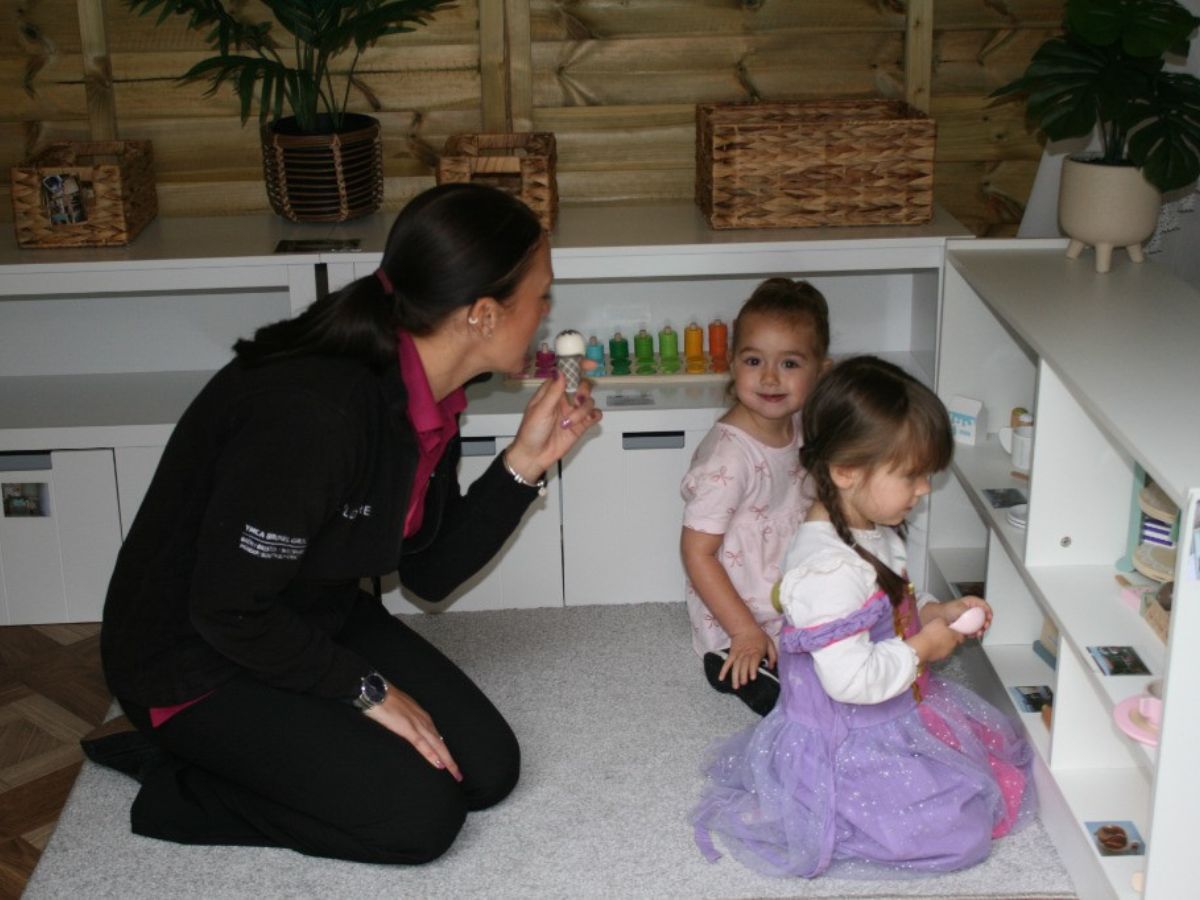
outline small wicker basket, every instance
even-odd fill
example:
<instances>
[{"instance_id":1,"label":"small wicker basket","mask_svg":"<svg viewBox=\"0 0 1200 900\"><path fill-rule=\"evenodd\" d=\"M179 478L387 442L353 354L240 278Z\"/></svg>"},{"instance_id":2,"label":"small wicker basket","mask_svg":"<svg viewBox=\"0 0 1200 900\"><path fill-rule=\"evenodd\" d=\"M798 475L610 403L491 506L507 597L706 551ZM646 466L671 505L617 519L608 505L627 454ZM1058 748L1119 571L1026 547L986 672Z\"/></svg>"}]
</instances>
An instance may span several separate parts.
<instances>
[{"instance_id":1,"label":"small wicker basket","mask_svg":"<svg viewBox=\"0 0 1200 900\"><path fill-rule=\"evenodd\" d=\"M474 182L488 184L506 191L522 200L535 212L545 229L552 229L556 220L558 203L556 176L556 141L553 133L519 133L459 134L448 138L437 167L437 184L456 182Z\"/></svg>"},{"instance_id":2,"label":"small wicker basket","mask_svg":"<svg viewBox=\"0 0 1200 900\"><path fill-rule=\"evenodd\" d=\"M936 123L903 101L853 99L736 104L703 104L696 107L696 199L713 229L927 223L931 218Z\"/></svg>"},{"instance_id":3,"label":"small wicker basket","mask_svg":"<svg viewBox=\"0 0 1200 900\"><path fill-rule=\"evenodd\" d=\"M13 210L17 242L21 247L48 248L126 245L158 214L152 146L149 140L66 142L52 143L32 159L11 169Z\"/></svg>"}]
</instances>

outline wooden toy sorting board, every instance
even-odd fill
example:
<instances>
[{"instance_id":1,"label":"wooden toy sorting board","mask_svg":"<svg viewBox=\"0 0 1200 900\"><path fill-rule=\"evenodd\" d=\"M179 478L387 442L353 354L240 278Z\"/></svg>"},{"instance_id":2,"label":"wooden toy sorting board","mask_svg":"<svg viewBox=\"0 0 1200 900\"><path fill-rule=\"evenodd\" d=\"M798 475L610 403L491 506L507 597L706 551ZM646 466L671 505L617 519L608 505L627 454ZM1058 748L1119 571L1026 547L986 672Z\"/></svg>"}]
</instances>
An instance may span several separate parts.
<instances>
[{"instance_id":1,"label":"wooden toy sorting board","mask_svg":"<svg viewBox=\"0 0 1200 900\"><path fill-rule=\"evenodd\" d=\"M689 384L721 384L729 381L730 376L729 372L719 373L710 372L693 374L680 373L670 374L623 375L585 376L597 387L645 386ZM546 379L537 377L529 376L506 376L505 383L511 385L519 385L525 387L536 387Z\"/></svg>"}]
</instances>

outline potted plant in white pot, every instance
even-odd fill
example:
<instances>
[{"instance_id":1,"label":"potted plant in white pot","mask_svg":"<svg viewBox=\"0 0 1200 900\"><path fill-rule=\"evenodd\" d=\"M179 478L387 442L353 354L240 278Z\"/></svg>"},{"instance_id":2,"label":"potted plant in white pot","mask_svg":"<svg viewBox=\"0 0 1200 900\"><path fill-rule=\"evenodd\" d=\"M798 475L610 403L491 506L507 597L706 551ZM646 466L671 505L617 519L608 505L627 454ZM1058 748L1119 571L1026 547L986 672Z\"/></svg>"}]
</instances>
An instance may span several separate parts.
<instances>
[{"instance_id":1,"label":"potted plant in white pot","mask_svg":"<svg viewBox=\"0 0 1200 900\"><path fill-rule=\"evenodd\" d=\"M214 55L196 64L180 77L182 81L209 80L211 94L228 82L240 100L243 125L257 102L262 139L267 192L274 212L294 221L342 221L373 212L381 206L383 193L382 152L378 119L347 110L357 64L363 51L385 35L413 31L438 10L454 4L448 0L260 0L274 21L248 19L237 0L126 0L128 7L141 14L157 13L160 24L172 15L188 16L187 28L202 31ZM275 40L275 25L289 34L287 43ZM334 68L351 49L348 64Z\"/></svg>"},{"instance_id":2,"label":"potted plant in white pot","mask_svg":"<svg viewBox=\"0 0 1200 900\"><path fill-rule=\"evenodd\" d=\"M1164 68L1168 54L1187 58L1191 38L1200 20L1175 0L1067 0L1063 32L1040 46L1022 77L998 89L992 96L1025 95L1029 116L1050 141L1097 134L1100 152L1064 159L1059 201L1059 224L1071 241L1067 255L1075 259L1086 244L1096 247L1096 270L1108 272L1113 247L1125 247L1136 262L1142 259L1141 244L1156 228L1162 193L1186 187L1200 176L1200 79Z\"/></svg>"}]
</instances>

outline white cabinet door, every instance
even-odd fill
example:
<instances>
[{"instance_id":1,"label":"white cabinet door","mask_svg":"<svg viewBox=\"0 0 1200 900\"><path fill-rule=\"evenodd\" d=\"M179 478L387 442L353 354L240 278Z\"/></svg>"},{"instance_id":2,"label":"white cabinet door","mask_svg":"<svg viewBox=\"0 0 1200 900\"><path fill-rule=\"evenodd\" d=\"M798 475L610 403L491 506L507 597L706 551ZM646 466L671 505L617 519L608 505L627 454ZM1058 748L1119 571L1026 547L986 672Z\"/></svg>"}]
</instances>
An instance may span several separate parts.
<instances>
[{"instance_id":1,"label":"white cabinet door","mask_svg":"<svg viewBox=\"0 0 1200 900\"><path fill-rule=\"evenodd\" d=\"M115 459L122 540L126 537L159 463L164 449L161 445L143 447L115 447Z\"/></svg>"},{"instance_id":2,"label":"white cabinet door","mask_svg":"<svg viewBox=\"0 0 1200 900\"><path fill-rule=\"evenodd\" d=\"M121 536L112 450L108 449L37 454L44 462L38 467L0 472L4 502L0 525L0 595L4 601L3 624L25 624L99 621Z\"/></svg>"},{"instance_id":3,"label":"white cabinet door","mask_svg":"<svg viewBox=\"0 0 1200 900\"><path fill-rule=\"evenodd\" d=\"M563 605L560 485L559 478L552 477L547 479L547 494L533 502L516 530L489 564L458 589L451 599L438 604L428 604L401 587L394 575L384 579L384 603L391 612L411 612L413 606L425 611L442 610L457 611L555 606ZM460 484L465 488L487 469L497 453L506 448L512 436L463 438L463 455L459 471Z\"/></svg>"},{"instance_id":4,"label":"white cabinet door","mask_svg":"<svg viewBox=\"0 0 1200 900\"><path fill-rule=\"evenodd\" d=\"M686 583L679 550L683 507L679 487L695 449L708 430L625 430L606 421L599 433L582 443L563 466L563 540L565 603L572 605L683 601Z\"/></svg>"},{"instance_id":5,"label":"white cabinet door","mask_svg":"<svg viewBox=\"0 0 1200 900\"><path fill-rule=\"evenodd\" d=\"M3 495L3 508L0 514L0 597L3 601L1 624L10 625L64 621L66 612L62 567L52 495L50 453L0 457L0 489Z\"/></svg>"}]
</instances>

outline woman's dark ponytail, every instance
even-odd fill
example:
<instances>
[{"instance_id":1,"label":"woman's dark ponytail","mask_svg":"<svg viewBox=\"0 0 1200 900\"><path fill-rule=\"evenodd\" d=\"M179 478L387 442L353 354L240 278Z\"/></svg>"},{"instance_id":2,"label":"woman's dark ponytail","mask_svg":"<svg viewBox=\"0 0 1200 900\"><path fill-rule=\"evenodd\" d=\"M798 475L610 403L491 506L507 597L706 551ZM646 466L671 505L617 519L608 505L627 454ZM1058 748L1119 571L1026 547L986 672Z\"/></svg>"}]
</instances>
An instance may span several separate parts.
<instances>
[{"instance_id":1,"label":"woman's dark ponytail","mask_svg":"<svg viewBox=\"0 0 1200 900\"><path fill-rule=\"evenodd\" d=\"M340 290L319 299L298 316L258 328L252 340L241 339L233 346L238 358L253 365L296 356L317 355L352 357L379 371L396 362L396 329L419 335L430 334L456 310L488 295L503 303L515 290L544 234L537 217L522 201L497 189L473 183L439 185L416 196L398 215L388 237L379 272L358 279Z\"/></svg>"}]
</instances>

